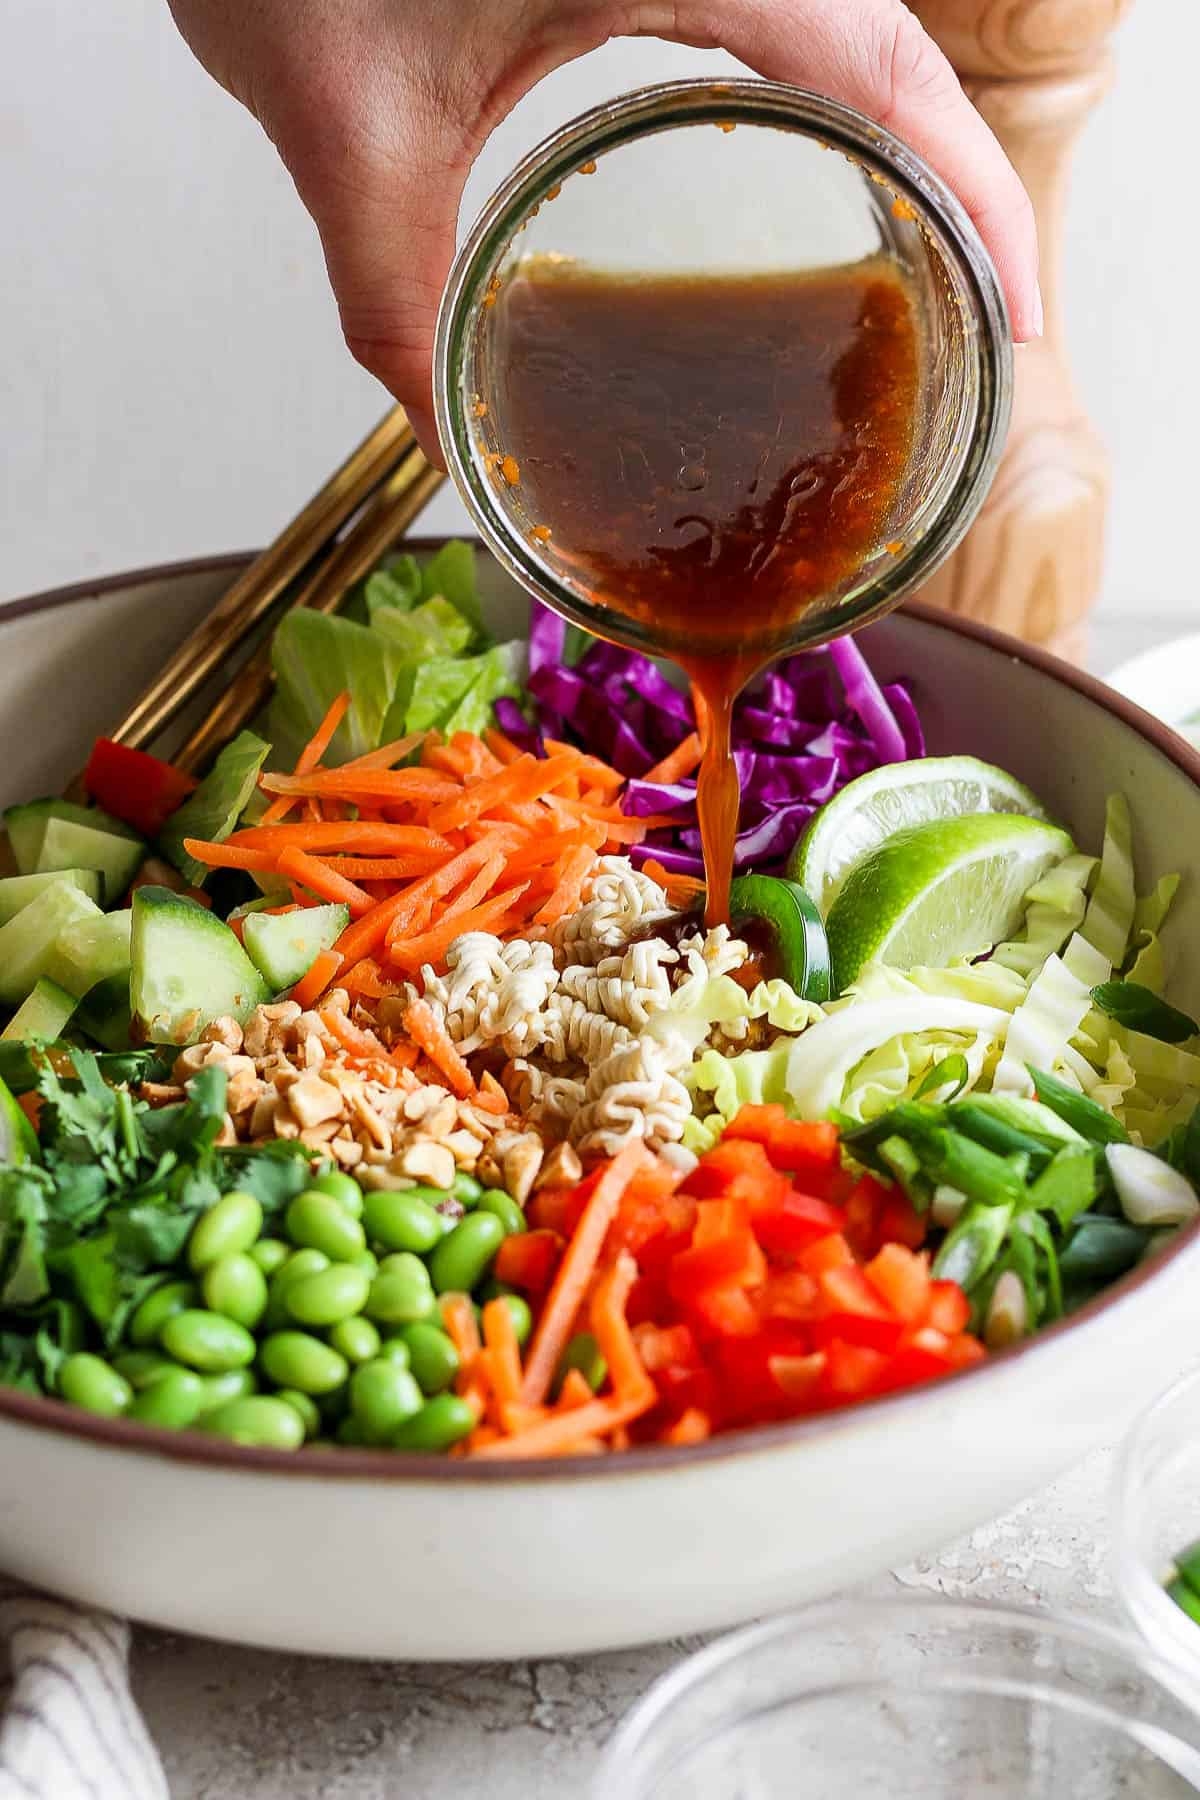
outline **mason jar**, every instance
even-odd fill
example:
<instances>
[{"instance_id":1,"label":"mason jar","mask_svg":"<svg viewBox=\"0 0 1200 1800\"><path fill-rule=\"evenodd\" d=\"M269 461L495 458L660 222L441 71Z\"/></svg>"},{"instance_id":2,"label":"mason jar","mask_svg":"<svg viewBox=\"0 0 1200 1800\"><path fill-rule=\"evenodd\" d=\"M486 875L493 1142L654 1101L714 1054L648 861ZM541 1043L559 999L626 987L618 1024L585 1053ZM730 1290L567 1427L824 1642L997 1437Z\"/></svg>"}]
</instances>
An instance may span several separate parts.
<instances>
[{"instance_id":1,"label":"mason jar","mask_svg":"<svg viewBox=\"0 0 1200 1800\"><path fill-rule=\"evenodd\" d=\"M995 271L964 207L922 159L887 131L843 104L789 86L748 79L674 82L640 90L593 109L554 133L520 163L483 208L457 258L441 305L435 354L435 402L446 462L484 542L505 569L548 607L597 634L654 653L683 655L695 648L686 620L666 626L650 606L626 605L618 583L604 591L571 533L546 520L513 452L513 329L505 297L526 270L565 265L623 278L813 275L871 264L893 269L910 296L916 351L912 436L883 528L825 590L759 624L744 650L747 668L788 650L810 647L885 612L922 585L961 540L984 500L1003 446L1011 405L1012 351L1008 316ZM618 346L611 372L611 420L571 447L575 457L609 453L639 384L638 343ZM686 518L697 445L680 444L678 514ZM549 356L527 363L550 394L571 376ZM706 370L697 365L693 383L702 420ZM713 432L737 428L714 413Z\"/></svg>"}]
</instances>

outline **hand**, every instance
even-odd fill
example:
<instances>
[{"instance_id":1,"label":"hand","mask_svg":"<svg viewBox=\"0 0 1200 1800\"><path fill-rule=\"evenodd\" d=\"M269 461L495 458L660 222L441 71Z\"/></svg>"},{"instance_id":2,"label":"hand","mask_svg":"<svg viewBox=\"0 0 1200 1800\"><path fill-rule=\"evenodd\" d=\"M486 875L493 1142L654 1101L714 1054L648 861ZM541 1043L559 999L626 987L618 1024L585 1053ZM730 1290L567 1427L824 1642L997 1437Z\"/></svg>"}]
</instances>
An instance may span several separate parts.
<instances>
[{"instance_id":1,"label":"hand","mask_svg":"<svg viewBox=\"0 0 1200 1800\"><path fill-rule=\"evenodd\" d=\"M404 404L426 452L441 462L432 415L431 366L436 312L454 252L457 214L467 173L492 129L547 72L617 36L654 36L702 48L723 47L765 77L808 87L850 104L892 130L937 169L966 206L996 264L1019 342L1041 334L1035 224L1027 194L988 127L967 100L948 62L901 0L169 0L179 28L207 70L257 117L278 149L320 234L348 348Z\"/></svg>"}]
</instances>

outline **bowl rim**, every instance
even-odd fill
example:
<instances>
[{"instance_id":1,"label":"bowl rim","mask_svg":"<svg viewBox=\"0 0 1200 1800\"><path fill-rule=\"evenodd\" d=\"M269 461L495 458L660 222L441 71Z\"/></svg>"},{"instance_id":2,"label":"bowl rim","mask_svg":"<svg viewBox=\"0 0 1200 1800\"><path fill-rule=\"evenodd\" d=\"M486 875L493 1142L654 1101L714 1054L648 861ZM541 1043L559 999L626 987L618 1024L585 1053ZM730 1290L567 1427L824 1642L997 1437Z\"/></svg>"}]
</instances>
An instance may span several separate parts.
<instances>
[{"instance_id":1,"label":"bowl rim","mask_svg":"<svg viewBox=\"0 0 1200 1800\"><path fill-rule=\"evenodd\" d=\"M531 1464L516 1460L449 1460L402 1452L342 1449L335 1455L310 1455L232 1444L194 1432L173 1432L120 1419L100 1418L48 1396L0 1386L0 1420L158 1459L204 1465L211 1469L335 1482L367 1479L429 1483L523 1483L533 1487L585 1480L632 1479L709 1463L746 1459L854 1428L860 1420L876 1420L946 1395L954 1385L1000 1377L1020 1359L1048 1355L1067 1337L1108 1328L1115 1313L1132 1303L1163 1268L1193 1254L1200 1241L1200 1219L1167 1248L1075 1313L983 1360L929 1383L889 1393L828 1413L742 1430L692 1445L642 1447L604 1458L575 1457ZM1043 649L986 624L918 602L908 602L901 610L925 624L972 641L1060 682L1135 731L1200 789L1200 752L1169 726L1096 678ZM242 569L257 552L233 552L154 565L28 595L0 605L0 632L7 622L150 584ZM448 541L445 535L406 538L405 549L432 552ZM476 553L489 554L480 541Z\"/></svg>"}]
</instances>

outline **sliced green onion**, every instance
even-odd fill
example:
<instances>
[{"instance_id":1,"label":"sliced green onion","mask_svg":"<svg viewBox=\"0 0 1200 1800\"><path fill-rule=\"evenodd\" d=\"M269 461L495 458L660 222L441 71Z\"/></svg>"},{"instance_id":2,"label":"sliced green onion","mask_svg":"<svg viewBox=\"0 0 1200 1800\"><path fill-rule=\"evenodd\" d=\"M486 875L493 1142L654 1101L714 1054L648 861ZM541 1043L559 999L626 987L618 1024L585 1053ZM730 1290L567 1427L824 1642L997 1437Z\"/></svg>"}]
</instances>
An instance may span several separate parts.
<instances>
[{"instance_id":1,"label":"sliced green onion","mask_svg":"<svg viewBox=\"0 0 1200 1800\"><path fill-rule=\"evenodd\" d=\"M990 1205L975 1202L967 1207L944 1241L933 1264L934 1278L955 1281L967 1292L986 1275L1000 1253L1013 1213L1012 1204Z\"/></svg>"},{"instance_id":2,"label":"sliced green onion","mask_svg":"<svg viewBox=\"0 0 1200 1800\"><path fill-rule=\"evenodd\" d=\"M1006 1202L1013 1206L1024 1200L1027 1163L1023 1157L1000 1156L970 1138L952 1130L940 1130L931 1134L928 1146L923 1148L927 1168L937 1181L959 1188L973 1200L992 1205Z\"/></svg>"},{"instance_id":3,"label":"sliced green onion","mask_svg":"<svg viewBox=\"0 0 1200 1800\"><path fill-rule=\"evenodd\" d=\"M1034 1083L1037 1099L1068 1124L1091 1144L1123 1143L1128 1141L1126 1131L1105 1108L1069 1087L1051 1074L1031 1067L1029 1073Z\"/></svg>"},{"instance_id":4,"label":"sliced green onion","mask_svg":"<svg viewBox=\"0 0 1200 1800\"><path fill-rule=\"evenodd\" d=\"M1121 1219L1088 1212L1080 1216L1068 1241L1059 1256L1059 1267L1064 1289L1084 1290L1087 1295L1114 1281L1134 1267L1142 1254L1149 1235L1146 1230Z\"/></svg>"},{"instance_id":5,"label":"sliced green onion","mask_svg":"<svg viewBox=\"0 0 1200 1800\"><path fill-rule=\"evenodd\" d=\"M1196 1623L1200 1625L1200 1596L1184 1580L1176 1579L1167 1584L1165 1591L1178 1607Z\"/></svg>"},{"instance_id":6,"label":"sliced green onion","mask_svg":"<svg viewBox=\"0 0 1200 1800\"><path fill-rule=\"evenodd\" d=\"M914 1100L919 1101L930 1095L938 1094L943 1087L952 1086L952 1092L942 1097L944 1102L953 1101L967 1086L970 1080L970 1070L966 1057L960 1051L944 1058L931 1068L915 1091Z\"/></svg>"},{"instance_id":7,"label":"sliced green onion","mask_svg":"<svg viewBox=\"0 0 1200 1800\"><path fill-rule=\"evenodd\" d=\"M1091 989L1092 1002L1105 1014L1127 1028L1171 1044L1183 1043L1200 1032L1200 1025L1191 1017L1162 999L1149 988L1131 980L1105 982Z\"/></svg>"},{"instance_id":8,"label":"sliced green onion","mask_svg":"<svg viewBox=\"0 0 1200 1800\"><path fill-rule=\"evenodd\" d=\"M1027 1334L1031 1324L1024 1285L1014 1270L1008 1269L1000 1275L993 1290L985 1318L983 1336L988 1348L994 1350L1004 1348Z\"/></svg>"},{"instance_id":9,"label":"sliced green onion","mask_svg":"<svg viewBox=\"0 0 1200 1800\"><path fill-rule=\"evenodd\" d=\"M1200 1201L1187 1177L1150 1151L1128 1144L1115 1144L1107 1147L1105 1157L1125 1217L1135 1225L1154 1227L1182 1225L1200 1215Z\"/></svg>"},{"instance_id":10,"label":"sliced green onion","mask_svg":"<svg viewBox=\"0 0 1200 1800\"><path fill-rule=\"evenodd\" d=\"M1051 1213L1065 1231L1077 1217L1090 1208L1101 1192L1101 1179L1096 1153L1091 1147L1081 1144L1063 1147L1031 1186L1028 1197L1030 1206L1038 1213Z\"/></svg>"},{"instance_id":11,"label":"sliced green onion","mask_svg":"<svg viewBox=\"0 0 1200 1800\"><path fill-rule=\"evenodd\" d=\"M991 1110L980 1106L973 1100L955 1106L952 1117L953 1127L1001 1157L1024 1155L1031 1170L1038 1172L1047 1165L1053 1153L1046 1144Z\"/></svg>"}]
</instances>

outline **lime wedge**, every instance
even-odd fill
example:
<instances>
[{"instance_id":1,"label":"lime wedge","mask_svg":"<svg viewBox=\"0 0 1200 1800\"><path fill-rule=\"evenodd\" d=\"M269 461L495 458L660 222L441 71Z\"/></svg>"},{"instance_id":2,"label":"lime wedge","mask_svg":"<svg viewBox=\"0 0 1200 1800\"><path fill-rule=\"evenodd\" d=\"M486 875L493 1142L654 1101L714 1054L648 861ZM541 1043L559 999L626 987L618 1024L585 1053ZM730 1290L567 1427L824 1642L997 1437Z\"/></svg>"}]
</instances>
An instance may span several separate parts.
<instances>
[{"instance_id":1,"label":"lime wedge","mask_svg":"<svg viewBox=\"0 0 1200 1800\"><path fill-rule=\"evenodd\" d=\"M1017 814L987 813L935 821L901 829L857 864L845 880L827 918L826 926L836 989L849 986L865 963L876 959L902 969L918 966L943 967L960 958L978 956L1014 934L1022 922L1026 891L1073 848L1068 834L1047 822Z\"/></svg>"},{"instance_id":2,"label":"lime wedge","mask_svg":"<svg viewBox=\"0 0 1200 1800\"><path fill-rule=\"evenodd\" d=\"M885 765L850 782L814 816L788 864L787 875L807 891L825 918L849 872L897 831L935 820L980 813L1024 814L1038 819L1046 816L1034 793L1003 770L968 756L918 759Z\"/></svg>"}]
</instances>

